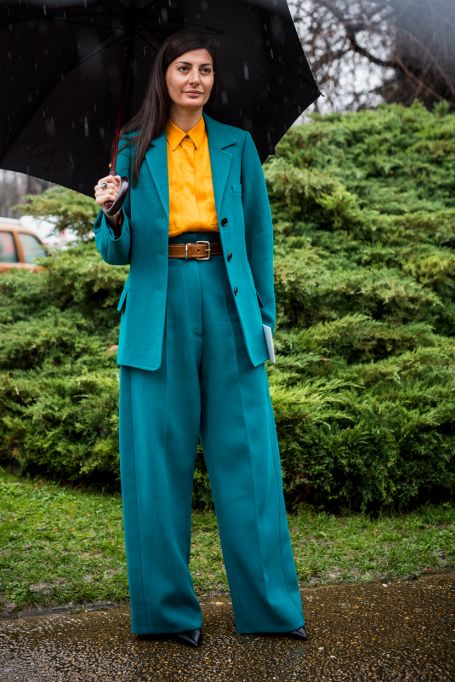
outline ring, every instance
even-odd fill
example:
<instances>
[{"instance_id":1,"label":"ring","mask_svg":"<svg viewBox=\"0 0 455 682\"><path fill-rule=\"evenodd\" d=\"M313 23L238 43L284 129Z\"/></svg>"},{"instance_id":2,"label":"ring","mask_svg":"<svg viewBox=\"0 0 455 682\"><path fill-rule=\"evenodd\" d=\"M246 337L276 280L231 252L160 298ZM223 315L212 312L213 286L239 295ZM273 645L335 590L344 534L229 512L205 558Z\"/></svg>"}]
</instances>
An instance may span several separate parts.
<instances>
[{"instance_id":1,"label":"ring","mask_svg":"<svg viewBox=\"0 0 455 682\"><path fill-rule=\"evenodd\" d=\"M105 182L100 183L100 187L103 189L106 189L108 187L108 183L104 181Z\"/></svg>"}]
</instances>

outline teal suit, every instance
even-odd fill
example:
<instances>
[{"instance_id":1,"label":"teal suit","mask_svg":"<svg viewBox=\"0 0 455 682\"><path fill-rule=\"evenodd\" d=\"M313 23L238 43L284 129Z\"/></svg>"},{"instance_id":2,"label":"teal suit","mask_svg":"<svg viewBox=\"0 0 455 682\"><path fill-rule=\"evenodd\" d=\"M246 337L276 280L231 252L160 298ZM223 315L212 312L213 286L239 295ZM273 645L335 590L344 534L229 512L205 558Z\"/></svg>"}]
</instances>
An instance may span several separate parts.
<instances>
[{"instance_id":1,"label":"teal suit","mask_svg":"<svg viewBox=\"0 0 455 682\"><path fill-rule=\"evenodd\" d=\"M268 356L261 323L275 329L275 301L273 279L273 229L263 171L252 139L248 132L220 124L204 114L208 135L215 197L223 254L206 261L167 258L169 206L165 134L153 140L142 165L137 187L132 187L123 208L122 233L116 238L101 212L94 225L97 246L103 258L110 264L131 264L129 276L118 306L121 316L118 362L120 366L119 434L121 487L131 612L131 628L134 633L171 633L202 627L202 614L189 570L193 476L197 441L201 442L210 480L237 632L289 632L305 624L285 510L278 443L265 363ZM174 242L218 239L217 233L198 232L173 237ZM117 173L130 176L130 154L126 147L119 155Z\"/></svg>"}]
</instances>

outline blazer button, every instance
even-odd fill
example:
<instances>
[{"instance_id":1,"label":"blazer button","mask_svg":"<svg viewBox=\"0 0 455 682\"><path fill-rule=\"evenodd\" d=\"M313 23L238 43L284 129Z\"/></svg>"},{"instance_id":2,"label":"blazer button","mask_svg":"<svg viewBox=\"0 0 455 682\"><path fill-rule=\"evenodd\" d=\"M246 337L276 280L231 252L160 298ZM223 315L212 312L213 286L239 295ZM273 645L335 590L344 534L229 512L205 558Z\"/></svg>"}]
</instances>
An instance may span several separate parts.
<instances>
[{"instance_id":1,"label":"blazer button","mask_svg":"<svg viewBox=\"0 0 455 682\"><path fill-rule=\"evenodd\" d=\"M236 286L233 291L234 291L234 295L237 295L238 291L238 289Z\"/></svg>"},{"instance_id":2,"label":"blazer button","mask_svg":"<svg viewBox=\"0 0 455 682\"><path fill-rule=\"evenodd\" d=\"M232 258L232 254L230 251L227 255L227 259L229 262Z\"/></svg>"},{"instance_id":3,"label":"blazer button","mask_svg":"<svg viewBox=\"0 0 455 682\"><path fill-rule=\"evenodd\" d=\"M222 217L221 224L222 226L226 226L228 222L228 220L225 216L223 219Z\"/></svg>"}]
</instances>

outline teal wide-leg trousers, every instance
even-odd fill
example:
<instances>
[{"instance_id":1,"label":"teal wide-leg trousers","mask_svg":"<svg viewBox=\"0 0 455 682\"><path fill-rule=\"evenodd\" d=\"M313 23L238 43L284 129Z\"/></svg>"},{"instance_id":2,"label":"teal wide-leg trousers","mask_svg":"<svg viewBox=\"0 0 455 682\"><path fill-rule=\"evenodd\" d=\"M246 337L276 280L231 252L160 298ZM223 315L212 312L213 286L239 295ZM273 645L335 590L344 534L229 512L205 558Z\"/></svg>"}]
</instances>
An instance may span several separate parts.
<instances>
[{"instance_id":1,"label":"teal wide-leg trousers","mask_svg":"<svg viewBox=\"0 0 455 682\"><path fill-rule=\"evenodd\" d=\"M131 611L131 629L133 633L173 633L202 627L202 615L189 570L193 476L197 442L200 437L210 481L237 631L241 633L258 632L286 632L302 627L304 620L284 501L278 441L265 364L253 368L247 354L222 255L206 261L170 259L166 316L162 364L158 370L148 371L120 366L120 468L124 526ZM173 241L191 241L207 238L207 233L183 234Z\"/></svg>"}]
</instances>

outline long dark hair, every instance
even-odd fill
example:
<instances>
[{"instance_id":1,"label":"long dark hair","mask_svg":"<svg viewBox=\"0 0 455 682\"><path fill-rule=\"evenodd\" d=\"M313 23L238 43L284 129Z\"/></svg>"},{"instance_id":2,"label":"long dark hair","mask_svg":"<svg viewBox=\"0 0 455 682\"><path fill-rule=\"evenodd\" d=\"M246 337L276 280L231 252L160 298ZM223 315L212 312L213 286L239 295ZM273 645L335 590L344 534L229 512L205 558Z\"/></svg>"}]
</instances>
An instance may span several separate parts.
<instances>
[{"instance_id":1,"label":"long dark hair","mask_svg":"<svg viewBox=\"0 0 455 682\"><path fill-rule=\"evenodd\" d=\"M171 102L168 92L165 77L168 66L176 59L187 51L198 49L206 49L212 57L214 70L216 70L217 47L214 41L206 34L184 30L172 34L165 39L157 53L153 64L143 103L138 111L120 130L120 135L129 132L138 132L127 144L136 146L135 155L133 185L136 185L141 164L152 139L160 135L165 129L170 113L170 106ZM212 89L211 98L214 91Z\"/></svg>"}]
</instances>

